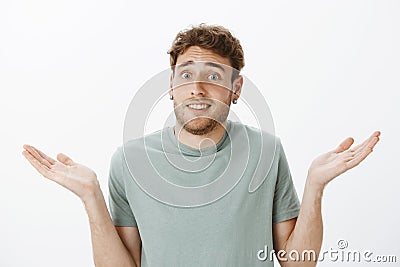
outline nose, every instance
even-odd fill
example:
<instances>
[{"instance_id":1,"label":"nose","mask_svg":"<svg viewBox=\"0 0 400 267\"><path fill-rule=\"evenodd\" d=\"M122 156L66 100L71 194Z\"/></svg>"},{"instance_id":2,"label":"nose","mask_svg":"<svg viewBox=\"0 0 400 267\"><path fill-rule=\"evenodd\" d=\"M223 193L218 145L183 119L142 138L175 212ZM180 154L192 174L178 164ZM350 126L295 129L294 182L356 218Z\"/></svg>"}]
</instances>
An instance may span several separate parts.
<instances>
[{"instance_id":1,"label":"nose","mask_svg":"<svg viewBox=\"0 0 400 267\"><path fill-rule=\"evenodd\" d=\"M204 85L200 82L197 81L193 83L192 86L191 94L194 95L203 95L204 97L205 91L203 86Z\"/></svg>"}]
</instances>

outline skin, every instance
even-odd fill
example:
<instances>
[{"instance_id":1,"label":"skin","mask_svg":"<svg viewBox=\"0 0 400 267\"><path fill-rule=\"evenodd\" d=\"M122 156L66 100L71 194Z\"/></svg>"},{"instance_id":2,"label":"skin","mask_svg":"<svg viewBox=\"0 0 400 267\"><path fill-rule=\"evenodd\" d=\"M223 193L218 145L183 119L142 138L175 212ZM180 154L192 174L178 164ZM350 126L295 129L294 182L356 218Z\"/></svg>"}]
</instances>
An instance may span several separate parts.
<instances>
[{"instance_id":1,"label":"skin","mask_svg":"<svg viewBox=\"0 0 400 267\"><path fill-rule=\"evenodd\" d=\"M140 266L141 254L141 241L138 227L114 227L95 173L87 167L75 162L63 153L58 154L56 159L51 158L33 146L25 145L22 153L34 168L45 177L59 184L76 194L84 204L90 224L94 262L96 266ZM324 189L326 185L338 176L360 164L372 151L379 140L380 132L376 131L362 143L353 147L354 139L350 137L346 139L336 148L321 155L314 160L309 168L299 216L293 219L277 223L272 225L274 246L275 251L284 250L288 252L294 249L301 254L303 250L314 250L318 256L322 244L323 228L321 209L321 202ZM207 138L216 144L224 134L226 123L226 117L232 100L239 98L243 80L240 75L231 85L231 92L213 84L200 82L177 87L176 74L171 76L171 87L170 94L174 99L174 105L177 122L175 126L175 134L180 142L195 148L202 148L211 144L203 141ZM178 57L177 65L190 61L213 62L230 66L229 60L210 51L195 47L191 47ZM196 116L183 104L198 99L206 99L214 104L221 103L204 115ZM302 262L280 261L281 266L316 266L316 261Z\"/></svg>"},{"instance_id":2,"label":"skin","mask_svg":"<svg viewBox=\"0 0 400 267\"><path fill-rule=\"evenodd\" d=\"M239 98L243 82L243 77L239 75L231 84L230 80L233 72L229 59L221 56L211 51L195 46L191 46L177 59L175 70L170 79L170 90L169 94L173 97L174 103L174 110L177 122L174 128L175 134L178 140L186 145L196 148L203 148L218 142L224 135L228 113L232 101ZM200 73L202 65L195 65L188 68L180 67L180 65L188 62L214 62L226 66L225 71L225 75L222 75L222 71L211 67L210 72ZM203 112L195 112L185 105L192 100L206 101L212 104L208 110ZM179 86L179 77L187 74L191 75L194 82ZM218 74L225 77L220 86L215 83L210 82L209 75ZM213 142L203 142L207 138Z\"/></svg>"}]
</instances>

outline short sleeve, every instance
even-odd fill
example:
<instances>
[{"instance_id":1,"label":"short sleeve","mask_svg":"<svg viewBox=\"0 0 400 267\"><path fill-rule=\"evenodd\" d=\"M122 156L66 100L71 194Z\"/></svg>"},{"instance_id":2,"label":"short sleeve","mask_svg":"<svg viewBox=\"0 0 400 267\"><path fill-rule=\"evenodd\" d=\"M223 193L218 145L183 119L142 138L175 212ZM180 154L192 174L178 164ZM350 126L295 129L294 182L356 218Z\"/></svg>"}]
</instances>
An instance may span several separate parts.
<instances>
[{"instance_id":1,"label":"short sleeve","mask_svg":"<svg viewBox=\"0 0 400 267\"><path fill-rule=\"evenodd\" d=\"M272 219L273 223L277 223L298 217L300 209L300 203L295 189L287 160L281 143L280 138L277 138L277 144L278 166L277 179L275 187L275 191L273 203L273 210Z\"/></svg>"},{"instance_id":2,"label":"short sleeve","mask_svg":"<svg viewBox=\"0 0 400 267\"><path fill-rule=\"evenodd\" d=\"M124 160L122 151L122 147L119 147L114 153L111 159L108 181L109 193L109 202L110 214L113 222L115 226L137 226L136 221L126 195L125 184L123 180L124 176Z\"/></svg>"}]
</instances>

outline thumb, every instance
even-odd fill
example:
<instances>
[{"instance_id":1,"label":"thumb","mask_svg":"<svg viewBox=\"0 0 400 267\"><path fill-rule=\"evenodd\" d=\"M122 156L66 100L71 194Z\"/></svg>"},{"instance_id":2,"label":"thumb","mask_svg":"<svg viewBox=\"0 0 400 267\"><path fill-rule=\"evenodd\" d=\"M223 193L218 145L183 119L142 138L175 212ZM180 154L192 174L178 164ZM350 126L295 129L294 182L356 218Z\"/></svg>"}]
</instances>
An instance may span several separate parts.
<instances>
[{"instance_id":1,"label":"thumb","mask_svg":"<svg viewBox=\"0 0 400 267\"><path fill-rule=\"evenodd\" d=\"M332 151L335 153L339 153L344 151L350 148L350 146L354 143L354 139L351 137L346 138L344 141L343 140L337 148Z\"/></svg>"},{"instance_id":2,"label":"thumb","mask_svg":"<svg viewBox=\"0 0 400 267\"><path fill-rule=\"evenodd\" d=\"M74 164L73 160L66 155L62 153L60 153L57 155L57 159L61 162L65 164L70 166Z\"/></svg>"}]
</instances>

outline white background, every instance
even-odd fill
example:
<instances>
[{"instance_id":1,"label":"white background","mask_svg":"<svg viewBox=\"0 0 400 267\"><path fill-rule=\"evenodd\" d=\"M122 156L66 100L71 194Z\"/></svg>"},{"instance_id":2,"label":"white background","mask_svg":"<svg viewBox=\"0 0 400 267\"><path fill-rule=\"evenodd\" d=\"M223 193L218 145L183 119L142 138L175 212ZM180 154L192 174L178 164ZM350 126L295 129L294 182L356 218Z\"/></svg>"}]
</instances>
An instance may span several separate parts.
<instances>
[{"instance_id":1,"label":"white background","mask_svg":"<svg viewBox=\"0 0 400 267\"><path fill-rule=\"evenodd\" d=\"M1 125L0 154L2 184L0 188L0 266L93 266L89 226L83 205L75 195L39 175L21 154L23 143L35 145L53 157L61 151L95 170L107 198L107 178L110 158L117 146L121 145L125 112L136 90L148 79L169 66L168 48L178 31L201 22L224 25L241 40L245 53L246 65L242 72L255 83L264 95L273 113L277 135L281 137L299 196L301 198L308 167L314 157L333 148L348 135L354 137L357 143L365 139L376 129L382 132L381 140L372 154L359 166L333 181L326 189L323 200L324 234L323 249L337 248L337 240L346 239L351 250L369 250L382 255L396 255L400 262L400 232L398 159L400 128L398 123L400 91L400 1L289 1L259 2L247 1L148 2L122 1L9 1L0 2L0 107ZM326 261L319 266L341 266L345 264ZM239 100L237 108L244 103ZM371 263L367 266L382 266Z\"/></svg>"}]
</instances>

